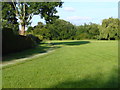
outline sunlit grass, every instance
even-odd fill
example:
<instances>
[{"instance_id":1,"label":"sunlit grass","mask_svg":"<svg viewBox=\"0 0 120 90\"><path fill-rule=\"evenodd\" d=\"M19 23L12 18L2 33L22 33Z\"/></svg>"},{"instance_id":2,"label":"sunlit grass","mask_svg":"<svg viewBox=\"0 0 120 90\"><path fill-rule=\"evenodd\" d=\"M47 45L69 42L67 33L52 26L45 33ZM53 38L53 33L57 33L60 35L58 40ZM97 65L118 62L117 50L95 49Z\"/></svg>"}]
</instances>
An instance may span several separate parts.
<instances>
[{"instance_id":1,"label":"sunlit grass","mask_svg":"<svg viewBox=\"0 0 120 90\"><path fill-rule=\"evenodd\" d=\"M58 48L53 52L33 59L19 64L13 65L9 67L3 68L3 88L100 88L107 87L112 88L117 87L118 83L118 75L117 71L118 65L118 45L117 41L89 41L85 40L87 41L51 41L52 45L55 47L59 46L61 48Z\"/></svg>"}]
</instances>

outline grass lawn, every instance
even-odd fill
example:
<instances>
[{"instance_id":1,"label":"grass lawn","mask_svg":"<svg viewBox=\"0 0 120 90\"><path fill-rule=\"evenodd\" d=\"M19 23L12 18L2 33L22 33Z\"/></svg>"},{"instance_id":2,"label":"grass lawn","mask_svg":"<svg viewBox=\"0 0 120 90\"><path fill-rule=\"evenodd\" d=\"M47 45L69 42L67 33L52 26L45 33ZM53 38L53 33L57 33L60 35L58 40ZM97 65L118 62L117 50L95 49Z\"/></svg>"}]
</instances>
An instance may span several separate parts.
<instances>
[{"instance_id":1,"label":"grass lawn","mask_svg":"<svg viewBox=\"0 0 120 90\"><path fill-rule=\"evenodd\" d=\"M2 75L3 82L2 84L3 88L113 88L118 87L118 42L116 41L50 41L53 43L54 47L60 47L55 49L55 51L39 57L25 61L25 62L9 66L3 68Z\"/></svg>"}]
</instances>

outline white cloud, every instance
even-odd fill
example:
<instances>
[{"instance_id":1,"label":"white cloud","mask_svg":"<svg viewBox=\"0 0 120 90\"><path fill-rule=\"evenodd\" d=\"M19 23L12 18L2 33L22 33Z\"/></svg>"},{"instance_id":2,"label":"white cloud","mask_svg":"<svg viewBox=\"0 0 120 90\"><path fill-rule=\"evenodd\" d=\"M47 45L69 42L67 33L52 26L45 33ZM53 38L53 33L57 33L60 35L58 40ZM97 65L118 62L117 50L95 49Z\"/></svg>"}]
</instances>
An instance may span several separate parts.
<instances>
[{"instance_id":1,"label":"white cloud","mask_svg":"<svg viewBox=\"0 0 120 90\"><path fill-rule=\"evenodd\" d=\"M66 11L69 11L72 12L76 10L72 7L64 7L65 12Z\"/></svg>"},{"instance_id":2,"label":"white cloud","mask_svg":"<svg viewBox=\"0 0 120 90\"><path fill-rule=\"evenodd\" d=\"M90 17L85 17L75 16L72 16L65 18L70 21L74 21L73 20L75 21L84 20L92 20L92 18Z\"/></svg>"}]
</instances>

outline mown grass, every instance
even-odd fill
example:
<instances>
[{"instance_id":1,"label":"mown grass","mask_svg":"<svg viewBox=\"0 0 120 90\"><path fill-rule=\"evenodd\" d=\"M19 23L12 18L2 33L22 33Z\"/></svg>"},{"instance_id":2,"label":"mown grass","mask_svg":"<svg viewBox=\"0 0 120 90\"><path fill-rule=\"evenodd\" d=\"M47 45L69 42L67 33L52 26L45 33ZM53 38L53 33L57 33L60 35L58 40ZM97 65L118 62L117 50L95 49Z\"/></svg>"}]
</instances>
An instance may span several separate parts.
<instances>
[{"instance_id":1,"label":"mown grass","mask_svg":"<svg viewBox=\"0 0 120 90\"><path fill-rule=\"evenodd\" d=\"M22 63L3 68L3 75L2 73L3 79L3 88L113 88L118 87L118 45L117 41L51 41L54 46L61 47L61 48L56 49L54 52L44 55Z\"/></svg>"},{"instance_id":2,"label":"mown grass","mask_svg":"<svg viewBox=\"0 0 120 90\"><path fill-rule=\"evenodd\" d=\"M38 54L47 52L48 49L52 49L55 48L51 46L51 45L44 42L43 41L41 45L40 43L37 47L30 49L29 49L19 52L12 53L5 55L1 58L3 58L2 62L3 60L3 63L11 61L14 59L17 59L26 58L30 56L32 56Z\"/></svg>"}]
</instances>

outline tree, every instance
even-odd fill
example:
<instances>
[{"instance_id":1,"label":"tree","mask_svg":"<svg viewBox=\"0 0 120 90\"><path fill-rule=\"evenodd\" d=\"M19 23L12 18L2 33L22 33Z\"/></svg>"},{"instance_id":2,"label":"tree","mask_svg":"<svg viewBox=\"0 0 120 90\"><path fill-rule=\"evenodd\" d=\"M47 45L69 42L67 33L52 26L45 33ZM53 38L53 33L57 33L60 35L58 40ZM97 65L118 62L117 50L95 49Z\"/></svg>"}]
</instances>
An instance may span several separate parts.
<instances>
[{"instance_id":1,"label":"tree","mask_svg":"<svg viewBox=\"0 0 120 90\"><path fill-rule=\"evenodd\" d=\"M38 25L34 27L31 28L31 27L28 29L32 28L31 29L30 32L28 31L27 30L28 34L33 34L35 36L39 37L40 40L45 39L49 39L49 34L50 34L48 29L46 27L42 22L38 22Z\"/></svg>"},{"instance_id":2,"label":"tree","mask_svg":"<svg viewBox=\"0 0 120 90\"><path fill-rule=\"evenodd\" d=\"M99 27L100 35L100 39L108 39L106 40L110 39L108 40L113 39L119 39L120 38L119 31L118 30L120 29L118 29L120 21L118 18L108 18L110 19L105 19L102 21L102 25Z\"/></svg>"},{"instance_id":3,"label":"tree","mask_svg":"<svg viewBox=\"0 0 120 90\"><path fill-rule=\"evenodd\" d=\"M56 21L52 24L48 24L47 26L47 29L50 30L50 34L52 39L59 40L73 39L74 39L74 37L76 33L76 29L74 25L67 21L60 19L59 19L55 20Z\"/></svg>"},{"instance_id":4,"label":"tree","mask_svg":"<svg viewBox=\"0 0 120 90\"><path fill-rule=\"evenodd\" d=\"M13 5L14 5L16 17L20 20L19 21L21 28L20 33L21 35L25 35L25 27L26 27L31 23L30 21L34 15L39 15L46 20L46 23L52 23L53 20L57 18L58 18L60 17L55 15L57 12L56 7L60 7L62 6L62 2L17 2L17 0L12 0Z\"/></svg>"},{"instance_id":5,"label":"tree","mask_svg":"<svg viewBox=\"0 0 120 90\"><path fill-rule=\"evenodd\" d=\"M50 23L46 25L43 25L43 24L39 22L37 26L35 26L35 28L28 34L32 34L39 37L40 39L55 40L63 40L70 39L74 39L75 33L76 35L76 30L75 26L71 24L71 23L64 20L58 19L57 19L53 22L55 23L50 24Z\"/></svg>"},{"instance_id":6,"label":"tree","mask_svg":"<svg viewBox=\"0 0 120 90\"><path fill-rule=\"evenodd\" d=\"M80 39L97 39L97 37L99 34L99 29L97 24L91 23L90 24L86 24L78 26L77 25L77 30L75 38L79 40Z\"/></svg>"},{"instance_id":7,"label":"tree","mask_svg":"<svg viewBox=\"0 0 120 90\"><path fill-rule=\"evenodd\" d=\"M17 30L19 29L17 20L16 16L14 12L15 12L15 9L12 3L13 2L2 2L2 27L5 28L14 28L12 29L16 31L13 32L19 31Z\"/></svg>"},{"instance_id":8,"label":"tree","mask_svg":"<svg viewBox=\"0 0 120 90\"><path fill-rule=\"evenodd\" d=\"M91 23L90 22L89 29L89 38L92 39L97 39L97 38L99 34L99 29L97 24Z\"/></svg>"}]
</instances>

